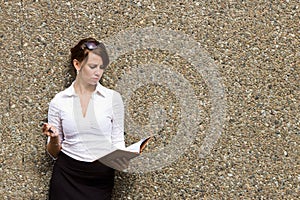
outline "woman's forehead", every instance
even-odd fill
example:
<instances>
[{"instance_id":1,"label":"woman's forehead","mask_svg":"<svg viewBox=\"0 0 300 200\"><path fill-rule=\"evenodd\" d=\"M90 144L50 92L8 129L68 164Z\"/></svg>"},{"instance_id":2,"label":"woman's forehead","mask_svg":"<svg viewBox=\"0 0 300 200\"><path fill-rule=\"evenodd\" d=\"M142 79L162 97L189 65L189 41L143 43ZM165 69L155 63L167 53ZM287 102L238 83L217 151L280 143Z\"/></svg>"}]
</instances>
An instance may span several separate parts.
<instances>
[{"instance_id":1,"label":"woman's forehead","mask_svg":"<svg viewBox=\"0 0 300 200\"><path fill-rule=\"evenodd\" d=\"M103 61L101 57L101 56L98 55L92 52L89 52L88 58L87 62L89 63L93 62L95 64L103 63Z\"/></svg>"}]
</instances>

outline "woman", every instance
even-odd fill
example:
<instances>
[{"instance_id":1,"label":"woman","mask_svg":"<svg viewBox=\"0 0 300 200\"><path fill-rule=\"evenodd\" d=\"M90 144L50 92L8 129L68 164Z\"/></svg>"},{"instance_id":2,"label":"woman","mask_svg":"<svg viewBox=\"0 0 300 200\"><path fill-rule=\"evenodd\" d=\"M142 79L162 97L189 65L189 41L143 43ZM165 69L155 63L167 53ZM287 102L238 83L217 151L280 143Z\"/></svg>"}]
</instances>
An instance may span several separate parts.
<instances>
[{"instance_id":1,"label":"woman","mask_svg":"<svg viewBox=\"0 0 300 200\"><path fill-rule=\"evenodd\" d=\"M75 71L77 75L71 86L57 94L51 101L49 105L48 118L48 122L43 125L43 133L48 136L47 151L55 160L52 176L50 181L49 200L64 200L68 199L75 200L110 199L114 183L114 170L98 162L97 159L117 148L124 148L124 106L120 94L110 89L103 87L99 82L105 69L109 63L109 59L104 44L92 38L88 38L80 41L75 47L71 49L71 66ZM120 165L127 164L120 161Z\"/></svg>"}]
</instances>

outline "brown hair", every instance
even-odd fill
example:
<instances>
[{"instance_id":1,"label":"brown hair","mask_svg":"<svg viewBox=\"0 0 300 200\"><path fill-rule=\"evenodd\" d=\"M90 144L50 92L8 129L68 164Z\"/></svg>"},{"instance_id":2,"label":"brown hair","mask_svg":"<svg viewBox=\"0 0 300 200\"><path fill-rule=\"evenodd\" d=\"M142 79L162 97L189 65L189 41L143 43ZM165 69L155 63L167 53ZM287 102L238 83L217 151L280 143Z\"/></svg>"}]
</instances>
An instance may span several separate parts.
<instances>
[{"instance_id":1,"label":"brown hair","mask_svg":"<svg viewBox=\"0 0 300 200\"><path fill-rule=\"evenodd\" d=\"M103 67L101 68L105 69L109 64L109 57L107 53L105 45L103 43L99 42L95 39L90 37L91 38L86 38L79 41L77 45L72 48L71 49L70 63L68 71L71 80L67 80L66 84L66 88L72 82L75 80L76 76L76 70L73 64L73 60L75 59L81 62L88 58L88 56L89 52L93 52L94 54L99 55L102 59L103 63ZM92 42L96 44L97 46L97 48L90 50L84 45L88 42Z\"/></svg>"}]
</instances>

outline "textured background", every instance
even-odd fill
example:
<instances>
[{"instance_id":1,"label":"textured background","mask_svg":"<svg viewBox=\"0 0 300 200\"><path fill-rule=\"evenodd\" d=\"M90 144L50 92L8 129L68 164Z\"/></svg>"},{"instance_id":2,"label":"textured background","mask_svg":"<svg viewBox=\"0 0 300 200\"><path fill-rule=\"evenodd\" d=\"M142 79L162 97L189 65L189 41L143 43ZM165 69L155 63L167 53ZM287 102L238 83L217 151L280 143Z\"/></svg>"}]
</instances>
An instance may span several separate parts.
<instances>
[{"instance_id":1,"label":"textured background","mask_svg":"<svg viewBox=\"0 0 300 200\"><path fill-rule=\"evenodd\" d=\"M46 199L49 179L51 172L51 161L44 151L45 138L41 133L39 125L46 116L49 101L56 93L64 88L65 77L64 72L69 53L69 48L74 45L82 38L92 36L101 39L134 27L141 27L155 26L182 32L199 42L218 67L225 89L227 105L227 115L223 133L208 156L199 159L196 150L203 138L199 135L187 153L171 165L157 171L144 174L117 173L115 199L294 199L300 192L300 113L300 54L299 50L300 42L300 1L291 0L281 1L156 1L37 1L1 1L1 26L0 33L1 63L0 74L1 96L0 138L1 142L0 161L0 199ZM111 65L111 69L116 69L117 73L106 73L103 81L106 86L113 88L115 80L122 71L118 67L146 61L159 53L154 50L146 53L141 50L118 60ZM177 66L175 62L181 62L174 58L170 65ZM205 133L207 127L204 122L201 130ZM172 99L166 102L172 104ZM172 128L174 124L167 125Z\"/></svg>"}]
</instances>

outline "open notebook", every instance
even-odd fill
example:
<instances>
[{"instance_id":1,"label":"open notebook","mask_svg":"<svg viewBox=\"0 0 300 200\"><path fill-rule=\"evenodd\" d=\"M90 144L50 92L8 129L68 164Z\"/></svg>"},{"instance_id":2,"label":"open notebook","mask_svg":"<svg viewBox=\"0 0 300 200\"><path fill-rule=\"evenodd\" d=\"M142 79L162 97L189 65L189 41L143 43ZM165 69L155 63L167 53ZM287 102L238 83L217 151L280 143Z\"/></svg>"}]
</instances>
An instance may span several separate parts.
<instances>
[{"instance_id":1,"label":"open notebook","mask_svg":"<svg viewBox=\"0 0 300 200\"><path fill-rule=\"evenodd\" d=\"M120 166L118 163L118 159L124 159L129 160L136 157L140 155L145 148L152 136L145 138L129 146L124 149L117 149L106 155L98 159L100 162L110 167L118 170L121 171L125 170L128 167L124 166Z\"/></svg>"}]
</instances>

